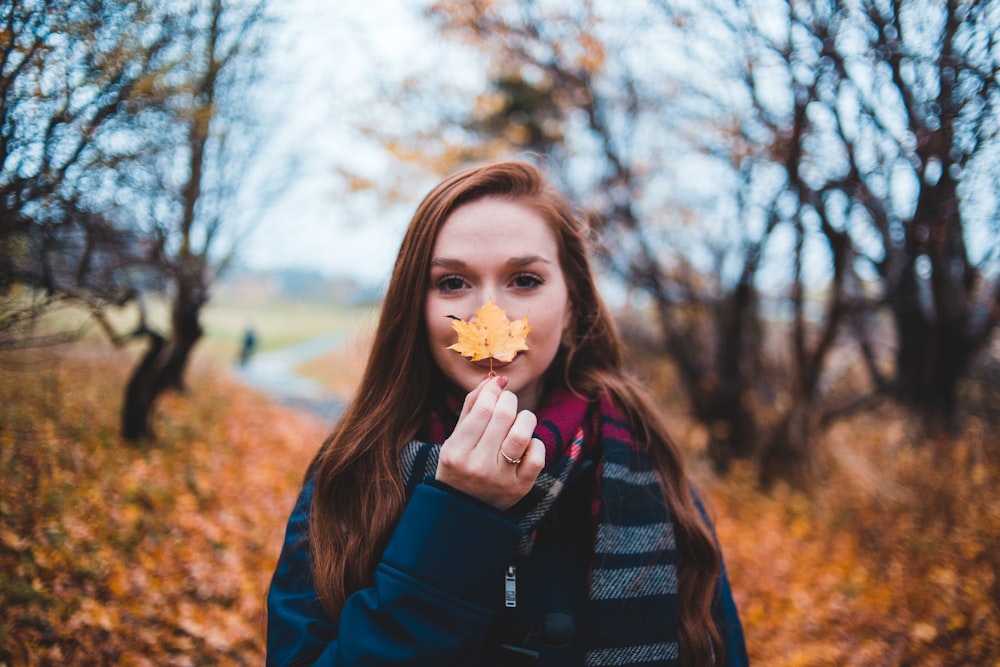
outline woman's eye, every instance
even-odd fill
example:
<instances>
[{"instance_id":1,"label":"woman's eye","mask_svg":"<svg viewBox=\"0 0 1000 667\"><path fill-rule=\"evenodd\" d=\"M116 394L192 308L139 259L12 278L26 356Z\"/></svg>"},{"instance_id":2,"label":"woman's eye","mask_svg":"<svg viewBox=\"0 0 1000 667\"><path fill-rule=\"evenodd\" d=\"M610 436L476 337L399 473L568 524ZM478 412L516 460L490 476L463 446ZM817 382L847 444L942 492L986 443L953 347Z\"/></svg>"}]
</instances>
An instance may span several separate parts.
<instances>
[{"instance_id":1,"label":"woman's eye","mask_svg":"<svg viewBox=\"0 0 1000 667\"><path fill-rule=\"evenodd\" d=\"M465 282L462 278L455 276L447 276L437 281L436 285L438 289L444 292L451 292L460 290L466 286Z\"/></svg>"},{"instance_id":2,"label":"woman's eye","mask_svg":"<svg viewBox=\"0 0 1000 667\"><path fill-rule=\"evenodd\" d=\"M521 274L516 276L512 281L514 286L521 289L530 289L539 286L543 283L542 279L533 274Z\"/></svg>"}]
</instances>

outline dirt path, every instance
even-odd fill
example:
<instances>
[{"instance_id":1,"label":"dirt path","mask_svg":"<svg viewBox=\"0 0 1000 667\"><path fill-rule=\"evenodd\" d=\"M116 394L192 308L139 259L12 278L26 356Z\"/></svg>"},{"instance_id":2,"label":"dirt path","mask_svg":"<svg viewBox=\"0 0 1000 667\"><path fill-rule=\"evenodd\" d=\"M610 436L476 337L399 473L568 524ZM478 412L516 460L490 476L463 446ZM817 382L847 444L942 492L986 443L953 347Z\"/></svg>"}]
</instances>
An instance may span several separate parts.
<instances>
[{"instance_id":1,"label":"dirt path","mask_svg":"<svg viewBox=\"0 0 1000 667\"><path fill-rule=\"evenodd\" d=\"M237 368L237 376L249 385L267 394L280 403L312 412L331 422L338 418L344 407L342 401L326 392L320 383L295 373L295 369L303 364L326 354L343 344L347 337L347 331L336 331L316 337L286 348L254 354L244 366Z\"/></svg>"}]
</instances>

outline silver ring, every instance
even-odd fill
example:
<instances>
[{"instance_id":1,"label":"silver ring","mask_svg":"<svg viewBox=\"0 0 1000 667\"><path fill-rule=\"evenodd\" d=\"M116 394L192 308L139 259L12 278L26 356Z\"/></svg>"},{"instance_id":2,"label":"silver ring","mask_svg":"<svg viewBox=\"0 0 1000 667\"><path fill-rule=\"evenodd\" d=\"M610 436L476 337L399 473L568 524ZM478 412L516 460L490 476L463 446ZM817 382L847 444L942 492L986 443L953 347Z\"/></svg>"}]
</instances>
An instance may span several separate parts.
<instances>
[{"instance_id":1,"label":"silver ring","mask_svg":"<svg viewBox=\"0 0 1000 667\"><path fill-rule=\"evenodd\" d=\"M515 465L519 464L522 459L521 457L517 458L512 458L505 453L501 448L499 452L502 457L509 463Z\"/></svg>"}]
</instances>

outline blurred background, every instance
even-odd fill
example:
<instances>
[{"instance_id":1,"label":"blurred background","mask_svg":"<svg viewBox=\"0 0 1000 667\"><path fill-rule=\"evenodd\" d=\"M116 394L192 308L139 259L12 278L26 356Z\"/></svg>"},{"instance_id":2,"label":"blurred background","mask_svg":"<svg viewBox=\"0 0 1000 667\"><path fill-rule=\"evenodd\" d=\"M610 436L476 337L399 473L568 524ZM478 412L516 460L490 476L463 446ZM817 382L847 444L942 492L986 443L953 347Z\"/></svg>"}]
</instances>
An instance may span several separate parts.
<instances>
[{"instance_id":1,"label":"blurred background","mask_svg":"<svg viewBox=\"0 0 1000 667\"><path fill-rule=\"evenodd\" d=\"M305 467L353 391L403 228L423 193L443 176L472 163L515 157L539 163L591 223L602 291L617 317L635 367L654 387L711 505L755 665L1000 665L1000 5L999 1L475 0L13 0L0 9L0 664L260 664L266 587Z\"/></svg>"}]
</instances>

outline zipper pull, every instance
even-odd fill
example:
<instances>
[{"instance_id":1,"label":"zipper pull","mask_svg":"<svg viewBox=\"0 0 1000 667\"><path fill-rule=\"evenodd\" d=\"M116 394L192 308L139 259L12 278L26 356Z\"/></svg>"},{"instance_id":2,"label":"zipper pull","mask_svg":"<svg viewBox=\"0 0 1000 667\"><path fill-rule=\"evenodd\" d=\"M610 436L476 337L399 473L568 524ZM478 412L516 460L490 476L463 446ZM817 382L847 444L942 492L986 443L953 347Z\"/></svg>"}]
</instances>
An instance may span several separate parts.
<instances>
[{"instance_id":1,"label":"zipper pull","mask_svg":"<svg viewBox=\"0 0 1000 667\"><path fill-rule=\"evenodd\" d=\"M504 580L504 599L505 607L510 608L514 608L517 606L516 597L516 565L509 564L506 570Z\"/></svg>"}]
</instances>

